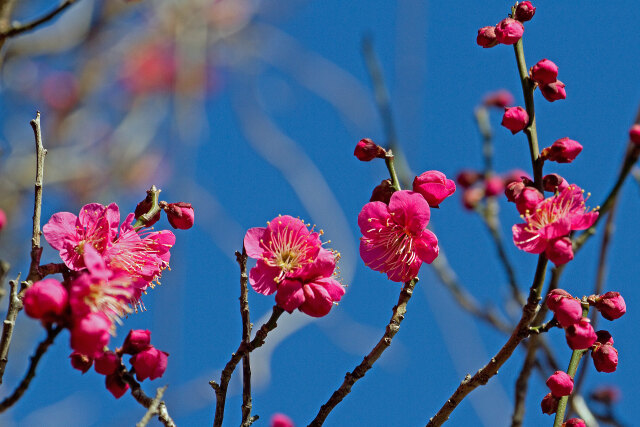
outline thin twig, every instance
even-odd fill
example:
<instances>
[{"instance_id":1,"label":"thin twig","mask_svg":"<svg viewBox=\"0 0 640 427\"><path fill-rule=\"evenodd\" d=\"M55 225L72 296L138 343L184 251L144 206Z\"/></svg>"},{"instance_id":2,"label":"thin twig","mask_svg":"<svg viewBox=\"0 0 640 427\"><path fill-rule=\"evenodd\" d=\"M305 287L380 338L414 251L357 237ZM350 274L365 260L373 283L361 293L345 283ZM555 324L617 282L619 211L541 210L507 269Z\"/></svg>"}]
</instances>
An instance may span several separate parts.
<instances>
[{"instance_id":1,"label":"thin twig","mask_svg":"<svg viewBox=\"0 0 640 427\"><path fill-rule=\"evenodd\" d=\"M137 402L147 409L151 408L155 400L146 395L141 386L135 379L132 373L128 371L122 366L120 372L121 379L129 385L131 390L131 394ZM166 405L163 401L159 401L157 408L157 417L162 422L165 427L176 427L175 423L169 414Z\"/></svg>"},{"instance_id":2,"label":"thin twig","mask_svg":"<svg viewBox=\"0 0 640 427\"><path fill-rule=\"evenodd\" d=\"M527 302L523 308L521 318L508 340L495 356L491 358L490 362L482 368L473 376L467 375L453 394L445 403L435 416L431 418L427 424L429 427L441 425L448 420L451 413L468 394L480 385L485 385L498 371L501 366L507 361L521 341L528 337L530 333L529 327L535 316L538 310L542 292L547 264L547 259L544 254L539 255L536 271Z\"/></svg>"},{"instance_id":3,"label":"thin twig","mask_svg":"<svg viewBox=\"0 0 640 427\"><path fill-rule=\"evenodd\" d=\"M159 406L161 402L162 397L168 386L166 385L157 389L155 397L152 401L147 411L143 417L136 425L136 427L145 427L149 422L153 416L159 413Z\"/></svg>"},{"instance_id":4,"label":"thin twig","mask_svg":"<svg viewBox=\"0 0 640 427\"><path fill-rule=\"evenodd\" d=\"M403 288L399 295L398 302L393 309L391 318L386 328L383 336L371 351L353 371L346 374L344 381L340 387L334 392L330 398L320 409L317 415L308 427L318 427L322 425L329 414L350 392L352 387L359 379L363 377L383 353L391 344L393 338L398 331L406 312L406 307L413 293L414 287L419 279L415 278L405 283Z\"/></svg>"},{"instance_id":5,"label":"thin twig","mask_svg":"<svg viewBox=\"0 0 640 427\"><path fill-rule=\"evenodd\" d=\"M0 384L2 384L3 377L8 359L8 354L17 316L22 306L22 302L18 296L19 277L10 281L9 306L3 326L2 333L0 340Z\"/></svg>"},{"instance_id":6,"label":"thin twig","mask_svg":"<svg viewBox=\"0 0 640 427\"><path fill-rule=\"evenodd\" d=\"M5 282L6 278L10 269L10 264L4 260L0 260L0 302L2 299L6 295Z\"/></svg>"},{"instance_id":7,"label":"thin twig","mask_svg":"<svg viewBox=\"0 0 640 427\"><path fill-rule=\"evenodd\" d=\"M42 252L42 248L40 245L41 232L40 227L44 170L44 163L47 150L43 148L40 120L40 112L37 112L36 118L30 121L34 134L36 150L36 173L34 189L34 205L32 229L31 254L31 262L28 275L26 279L28 281L34 282L41 279L39 271L40 260Z\"/></svg>"},{"instance_id":8,"label":"thin twig","mask_svg":"<svg viewBox=\"0 0 640 427\"><path fill-rule=\"evenodd\" d=\"M277 327L277 320L283 314L284 310L275 304L271 316L268 320L257 332L253 340L248 344L242 341L238 348L224 368L221 374L220 384L214 381L209 382L210 386L215 390L216 396L216 408L214 422L214 427L221 427L224 416L224 408L226 400L226 396L228 385L234 370L244 355L263 345L270 331Z\"/></svg>"},{"instance_id":9,"label":"thin twig","mask_svg":"<svg viewBox=\"0 0 640 427\"><path fill-rule=\"evenodd\" d=\"M235 251L236 259L239 265L241 274L240 277L240 310L242 322L242 341L245 345L249 345L251 338L251 331L250 314L248 300L248 294L247 255L246 250L243 245L242 253ZM251 377L250 354L246 353L242 358L243 368L243 392L242 415L242 427L249 427L254 421L258 419L258 416L251 417L252 404L251 389Z\"/></svg>"},{"instance_id":10,"label":"thin twig","mask_svg":"<svg viewBox=\"0 0 640 427\"><path fill-rule=\"evenodd\" d=\"M65 327L59 325L52 328L50 326L47 330L47 337L37 346L36 350L30 359L30 363L26 374L16 389L0 403L0 414L12 406L21 398L28 388L36 373L36 369L41 358L46 352L57 336Z\"/></svg>"},{"instance_id":11,"label":"thin twig","mask_svg":"<svg viewBox=\"0 0 640 427\"><path fill-rule=\"evenodd\" d=\"M41 17L26 23L15 23L7 30L0 34L0 38L8 38L30 31L51 20L70 6L77 2L79 0L65 0L54 9Z\"/></svg>"}]
</instances>

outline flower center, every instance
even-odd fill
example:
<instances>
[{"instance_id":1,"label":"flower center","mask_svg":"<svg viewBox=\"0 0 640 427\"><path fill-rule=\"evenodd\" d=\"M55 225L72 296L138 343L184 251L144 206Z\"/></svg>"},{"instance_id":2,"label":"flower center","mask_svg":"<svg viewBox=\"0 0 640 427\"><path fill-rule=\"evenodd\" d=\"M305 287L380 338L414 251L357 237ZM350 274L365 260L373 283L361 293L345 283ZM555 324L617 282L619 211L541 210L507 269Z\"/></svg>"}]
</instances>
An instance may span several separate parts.
<instances>
[{"instance_id":1,"label":"flower center","mask_svg":"<svg viewBox=\"0 0 640 427\"><path fill-rule=\"evenodd\" d=\"M83 255L84 253L84 246L86 242L87 241L83 240L78 243L78 245L74 248L74 252L78 254L79 255Z\"/></svg>"}]
</instances>

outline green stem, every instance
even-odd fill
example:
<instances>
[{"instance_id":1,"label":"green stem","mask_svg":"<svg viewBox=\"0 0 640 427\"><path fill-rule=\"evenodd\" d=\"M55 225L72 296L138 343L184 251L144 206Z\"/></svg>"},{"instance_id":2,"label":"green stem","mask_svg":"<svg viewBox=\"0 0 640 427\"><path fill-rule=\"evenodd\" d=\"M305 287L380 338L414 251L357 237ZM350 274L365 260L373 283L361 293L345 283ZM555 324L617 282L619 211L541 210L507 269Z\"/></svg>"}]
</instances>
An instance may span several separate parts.
<instances>
[{"instance_id":1,"label":"green stem","mask_svg":"<svg viewBox=\"0 0 640 427\"><path fill-rule=\"evenodd\" d=\"M147 192L147 200L151 202L151 207L149 211L142 215L137 218L132 225L133 228L139 228L144 226L160 211L159 200L159 194L161 190L157 189L154 184Z\"/></svg>"},{"instance_id":2,"label":"green stem","mask_svg":"<svg viewBox=\"0 0 640 427\"><path fill-rule=\"evenodd\" d=\"M385 158L385 163L389 172L391 180L392 186L396 191L401 191L401 186L395 169L394 162L394 157L390 149Z\"/></svg>"}]
</instances>

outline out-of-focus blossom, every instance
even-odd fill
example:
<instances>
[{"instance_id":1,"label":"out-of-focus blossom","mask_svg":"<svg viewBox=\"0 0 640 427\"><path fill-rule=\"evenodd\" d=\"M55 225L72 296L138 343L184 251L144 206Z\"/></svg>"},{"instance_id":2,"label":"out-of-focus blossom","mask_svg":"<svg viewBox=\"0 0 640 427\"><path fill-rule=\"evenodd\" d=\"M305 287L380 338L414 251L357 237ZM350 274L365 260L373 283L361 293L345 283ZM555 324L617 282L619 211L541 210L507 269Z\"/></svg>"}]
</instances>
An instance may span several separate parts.
<instances>
[{"instance_id":1,"label":"out-of-focus blossom","mask_svg":"<svg viewBox=\"0 0 640 427\"><path fill-rule=\"evenodd\" d=\"M614 386L600 386L595 390L591 393L590 398L603 404L610 405L619 401L621 396L620 389Z\"/></svg>"},{"instance_id":2,"label":"out-of-focus blossom","mask_svg":"<svg viewBox=\"0 0 640 427\"><path fill-rule=\"evenodd\" d=\"M483 105L490 107L495 107L501 109L508 107L513 105L515 101L513 96L508 90L502 89L490 93L485 97L483 101ZM489 28L494 28L493 26Z\"/></svg>"},{"instance_id":3,"label":"out-of-focus blossom","mask_svg":"<svg viewBox=\"0 0 640 427\"><path fill-rule=\"evenodd\" d=\"M462 198L462 202L464 207L469 210L473 210L484 197L484 191L480 188L468 188L463 191Z\"/></svg>"},{"instance_id":4,"label":"out-of-focus blossom","mask_svg":"<svg viewBox=\"0 0 640 427\"><path fill-rule=\"evenodd\" d=\"M466 189L474 185L474 184L482 179L483 175L479 172L471 170L463 170L457 176L456 180L461 187Z\"/></svg>"},{"instance_id":5,"label":"out-of-focus blossom","mask_svg":"<svg viewBox=\"0 0 640 427\"><path fill-rule=\"evenodd\" d=\"M105 314L98 312L92 312L81 318L75 318L71 330L71 348L78 353L94 358L102 354L109 341L112 324Z\"/></svg>"},{"instance_id":6,"label":"out-of-focus blossom","mask_svg":"<svg viewBox=\"0 0 640 427\"><path fill-rule=\"evenodd\" d=\"M90 369L93 364L93 358L87 356L74 351L70 356L70 361L73 368L79 370L84 374Z\"/></svg>"},{"instance_id":7,"label":"out-of-focus blossom","mask_svg":"<svg viewBox=\"0 0 640 427\"><path fill-rule=\"evenodd\" d=\"M0 231L3 229L7 222L7 220L6 213L3 211L5 210L0 209Z\"/></svg>"},{"instance_id":8,"label":"out-of-focus blossom","mask_svg":"<svg viewBox=\"0 0 640 427\"><path fill-rule=\"evenodd\" d=\"M503 192L504 188L504 183L503 179L496 175L488 177L485 181L485 195L488 197L492 197L497 195Z\"/></svg>"},{"instance_id":9,"label":"out-of-focus blossom","mask_svg":"<svg viewBox=\"0 0 640 427\"><path fill-rule=\"evenodd\" d=\"M118 373L114 373L106 376L105 383L107 390L117 399L123 396L129 388L128 384L122 380Z\"/></svg>"},{"instance_id":10,"label":"out-of-focus blossom","mask_svg":"<svg viewBox=\"0 0 640 427\"><path fill-rule=\"evenodd\" d=\"M95 358L94 367L96 372L103 375L111 375L120 367L121 363L120 357L119 357L112 351L108 351Z\"/></svg>"},{"instance_id":11,"label":"out-of-focus blossom","mask_svg":"<svg viewBox=\"0 0 640 427\"><path fill-rule=\"evenodd\" d=\"M127 336L121 349L121 353L133 355L150 347L150 336L151 332L148 330L130 330Z\"/></svg>"},{"instance_id":12,"label":"out-of-focus blossom","mask_svg":"<svg viewBox=\"0 0 640 427\"><path fill-rule=\"evenodd\" d=\"M281 413L277 413L272 416L272 417L270 421L270 427L294 427L294 424L292 420L286 415Z\"/></svg>"},{"instance_id":13,"label":"out-of-focus blossom","mask_svg":"<svg viewBox=\"0 0 640 427\"><path fill-rule=\"evenodd\" d=\"M636 145L640 145L640 124L635 124L630 128L629 133L629 137L632 142Z\"/></svg>"},{"instance_id":14,"label":"out-of-focus blossom","mask_svg":"<svg viewBox=\"0 0 640 427\"><path fill-rule=\"evenodd\" d=\"M123 83L125 88L136 95L154 92L162 92L171 90L175 79L177 66L173 47L168 45L146 43L130 51L123 64L121 73Z\"/></svg>"}]
</instances>

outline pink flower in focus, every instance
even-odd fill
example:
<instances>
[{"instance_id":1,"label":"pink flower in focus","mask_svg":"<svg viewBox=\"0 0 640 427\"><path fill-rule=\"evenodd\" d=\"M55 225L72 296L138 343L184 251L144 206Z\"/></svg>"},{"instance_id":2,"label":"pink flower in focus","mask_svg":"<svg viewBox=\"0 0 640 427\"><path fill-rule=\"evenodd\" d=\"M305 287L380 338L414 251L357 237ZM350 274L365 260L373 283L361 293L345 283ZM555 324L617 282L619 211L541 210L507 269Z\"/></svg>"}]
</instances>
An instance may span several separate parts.
<instances>
[{"instance_id":1,"label":"pink flower in focus","mask_svg":"<svg viewBox=\"0 0 640 427\"><path fill-rule=\"evenodd\" d=\"M519 106L515 107L507 108L506 107L501 124L501 125L508 129L514 134L515 134L523 130L527 125L529 121L529 116L525 109Z\"/></svg>"},{"instance_id":2,"label":"pink flower in focus","mask_svg":"<svg viewBox=\"0 0 640 427\"><path fill-rule=\"evenodd\" d=\"M572 325L565 329L565 334L568 345L573 350L580 350L589 348L596 342L597 336L590 323L589 319L583 318L577 323Z\"/></svg>"},{"instance_id":3,"label":"pink flower in focus","mask_svg":"<svg viewBox=\"0 0 640 427\"><path fill-rule=\"evenodd\" d=\"M541 409L544 414L550 415L556 412L558 406L559 400L551 394L553 393L548 393L541 402Z\"/></svg>"},{"instance_id":4,"label":"pink flower in focus","mask_svg":"<svg viewBox=\"0 0 640 427\"><path fill-rule=\"evenodd\" d=\"M84 374L90 369L93 364L93 359L87 356L74 351L70 356L70 361L73 368L79 370Z\"/></svg>"},{"instance_id":5,"label":"pink flower in focus","mask_svg":"<svg viewBox=\"0 0 640 427\"><path fill-rule=\"evenodd\" d=\"M543 96L547 101L552 102L560 100L566 99L566 95L565 84L558 80L554 82L549 84L539 86L541 92Z\"/></svg>"},{"instance_id":6,"label":"pink flower in focus","mask_svg":"<svg viewBox=\"0 0 640 427\"><path fill-rule=\"evenodd\" d=\"M363 235L360 242L360 253L365 264L374 270L386 273L391 281L404 282L415 278L423 262L431 263L438 255L439 250L436 236L426 228L430 218L430 210L429 205L422 195L411 191L396 191L392 196L388 206L380 202L370 202L365 205L358 216L358 224Z\"/></svg>"},{"instance_id":7,"label":"pink flower in focus","mask_svg":"<svg viewBox=\"0 0 640 427\"><path fill-rule=\"evenodd\" d=\"M558 257L558 249L555 245L557 240L567 236L574 230L583 230L588 228L597 220L598 212L586 212L582 189L575 185L571 185L560 193L544 200L537 204L533 212L525 213L525 224L515 224L512 228L514 243L518 248L527 252L537 254L545 252L551 261L560 266L568 256L566 252L569 248L564 248L564 253Z\"/></svg>"},{"instance_id":8,"label":"pink flower in focus","mask_svg":"<svg viewBox=\"0 0 640 427\"><path fill-rule=\"evenodd\" d=\"M179 202L177 203L171 203L164 209L169 222L174 229L190 229L194 224L194 210L191 203Z\"/></svg>"},{"instance_id":9,"label":"pink flower in focus","mask_svg":"<svg viewBox=\"0 0 640 427\"><path fill-rule=\"evenodd\" d=\"M513 105L515 101L513 96L508 90L502 89L488 94L483 100L483 104L488 107L494 107L502 109ZM491 28L495 30L495 27L487 27Z\"/></svg>"},{"instance_id":10,"label":"pink flower in focus","mask_svg":"<svg viewBox=\"0 0 640 427\"><path fill-rule=\"evenodd\" d=\"M287 416L281 413L277 413L272 416L272 417L270 421L270 427L294 427L294 424L292 420Z\"/></svg>"},{"instance_id":11,"label":"pink flower in focus","mask_svg":"<svg viewBox=\"0 0 640 427\"><path fill-rule=\"evenodd\" d=\"M573 260L574 256L572 248L572 243L570 237L563 237L551 241L545 252L548 258L557 265L562 265L567 263L572 260Z\"/></svg>"},{"instance_id":12,"label":"pink flower in focus","mask_svg":"<svg viewBox=\"0 0 640 427\"><path fill-rule=\"evenodd\" d=\"M99 254L103 254L116 234L120 216L118 206L114 202L106 207L100 204L93 203L83 206L78 217L68 212L60 212L53 215L47 224L43 225L43 233L47 241L54 249L58 250L63 261L67 267L73 270L80 270L85 267L83 258L85 245L93 247Z\"/></svg>"},{"instance_id":13,"label":"pink flower in focus","mask_svg":"<svg viewBox=\"0 0 640 427\"><path fill-rule=\"evenodd\" d=\"M487 27L479 28L477 36L476 41L478 45L484 48L490 48L496 46L498 43L496 36L495 26L485 26Z\"/></svg>"},{"instance_id":14,"label":"pink flower in focus","mask_svg":"<svg viewBox=\"0 0 640 427\"><path fill-rule=\"evenodd\" d=\"M130 330L127 336L121 349L121 352L127 354L134 355L150 347L150 336L151 332L148 330Z\"/></svg>"},{"instance_id":15,"label":"pink flower in focus","mask_svg":"<svg viewBox=\"0 0 640 427\"><path fill-rule=\"evenodd\" d=\"M596 298L595 306L604 318L611 321L619 318L626 313L626 304L619 292L608 292L602 295L601 295Z\"/></svg>"},{"instance_id":16,"label":"pink flower in focus","mask_svg":"<svg viewBox=\"0 0 640 427\"><path fill-rule=\"evenodd\" d=\"M92 358L100 356L104 352L104 347L108 344L110 337L110 331L112 327L112 323L105 314L98 312L92 312L81 318L75 318L71 330L71 347L74 351Z\"/></svg>"},{"instance_id":17,"label":"pink flower in focus","mask_svg":"<svg viewBox=\"0 0 640 427\"><path fill-rule=\"evenodd\" d=\"M123 396L129 388L129 385L122 379L118 373L114 373L106 376L105 383L107 390L117 399Z\"/></svg>"},{"instance_id":18,"label":"pink flower in focus","mask_svg":"<svg viewBox=\"0 0 640 427\"><path fill-rule=\"evenodd\" d=\"M516 43L522 37L524 30L524 26L520 21L510 18L504 18L501 22L497 24L495 28L495 32L498 43L508 45L512 45Z\"/></svg>"},{"instance_id":19,"label":"pink flower in focus","mask_svg":"<svg viewBox=\"0 0 640 427\"><path fill-rule=\"evenodd\" d=\"M516 9L515 14L516 19L521 22L525 22L531 20L535 13L536 9L530 1L523 1L517 5Z\"/></svg>"},{"instance_id":20,"label":"pink flower in focus","mask_svg":"<svg viewBox=\"0 0 640 427\"><path fill-rule=\"evenodd\" d=\"M572 378L566 373L562 371L557 371L547 379L546 384L549 388L553 396L558 398L565 396L570 395L573 390L574 382Z\"/></svg>"},{"instance_id":21,"label":"pink flower in focus","mask_svg":"<svg viewBox=\"0 0 640 427\"><path fill-rule=\"evenodd\" d=\"M440 203L455 192L456 188L454 181L446 178L446 176L440 171L433 170L425 172L420 175L415 177L413 183L413 191L422 195L428 203L430 207L438 207Z\"/></svg>"},{"instance_id":22,"label":"pink flower in focus","mask_svg":"<svg viewBox=\"0 0 640 427\"><path fill-rule=\"evenodd\" d=\"M307 225L299 219L286 215L274 218L266 227L259 227L248 229L244 239L244 246L249 256L258 260L256 266L251 269L249 276L249 281L256 292L266 295L276 292L279 283L290 273L313 262L317 256L322 244L318 233L308 229Z\"/></svg>"},{"instance_id":23,"label":"pink flower in focus","mask_svg":"<svg viewBox=\"0 0 640 427\"><path fill-rule=\"evenodd\" d=\"M354 155L361 161L370 161L376 158L380 158L384 159L386 155L386 151L381 147L368 138L360 140L357 144L354 151Z\"/></svg>"},{"instance_id":24,"label":"pink flower in focus","mask_svg":"<svg viewBox=\"0 0 640 427\"><path fill-rule=\"evenodd\" d=\"M556 81L558 73L558 68L556 64L546 58L541 60L532 67L530 71L530 78L540 85L550 84Z\"/></svg>"},{"instance_id":25,"label":"pink flower in focus","mask_svg":"<svg viewBox=\"0 0 640 427\"><path fill-rule=\"evenodd\" d=\"M629 133L629 137L632 142L636 145L640 145L640 124L635 124L630 128Z\"/></svg>"},{"instance_id":26,"label":"pink flower in focus","mask_svg":"<svg viewBox=\"0 0 640 427\"><path fill-rule=\"evenodd\" d=\"M571 163L579 154L583 148L578 142L565 137L556 141L549 147L542 150L540 157L545 160L554 161L560 163Z\"/></svg>"},{"instance_id":27,"label":"pink flower in focus","mask_svg":"<svg viewBox=\"0 0 640 427\"><path fill-rule=\"evenodd\" d=\"M24 292L23 303L26 314L31 317L37 319L41 319L45 322L55 322L64 312L68 303L68 293L65 287L57 280L52 278L48 278L35 283Z\"/></svg>"},{"instance_id":28,"label":"pink flower in focus","mask_svg":"<svg viewBox=\"0 0 640 427\"><path fill-rule=\"evenodd\" d=\"M138 353L131 358L130 361L135 371L138 381L142 381L148 378L155 380L163 375L167 367L168 358L169 354L159 350L154 347L151 347Z\"/></svg>"},{"instance_id":29,"label":"pink flower in focus","mask_svg":"<svg viewBox=\"0 0 640 427\"><path fill-rule=\"evenodd\" d=\"M571 418L562 424L562 427L586 427L586 425L585 421L579 418Z\"/></svg>"},{"instance_id":30,"label":"pink flower in focus","mask_svg":"<svg viewBox=\"0 0 640 427\"><path fill-rule=\"evenodd\" d=\"M339 282L332 278L336 267L336 259L334 253L321 247L317 256L313 262L304 266L293 272L289 273L279 285L275 299L277 304L290 313L297 308L304 313L314 317L321 317L328 314L334 302L340 301L345 292L344 288Z\"/></svg>"}]
</instances>

